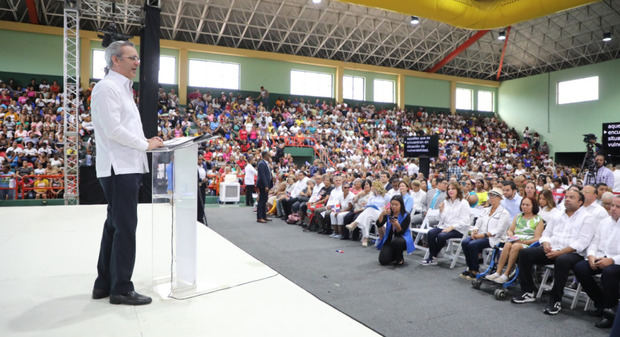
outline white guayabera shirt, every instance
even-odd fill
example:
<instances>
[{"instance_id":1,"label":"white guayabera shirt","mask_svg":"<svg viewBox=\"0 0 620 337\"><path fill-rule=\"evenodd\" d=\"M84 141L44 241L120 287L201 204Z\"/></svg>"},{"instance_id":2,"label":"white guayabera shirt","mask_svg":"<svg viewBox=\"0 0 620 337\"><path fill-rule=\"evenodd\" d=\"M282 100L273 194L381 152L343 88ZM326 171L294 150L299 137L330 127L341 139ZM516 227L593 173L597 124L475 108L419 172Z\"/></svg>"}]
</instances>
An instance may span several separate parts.
<instances>
[{"instance_id":1,"label":"white guayabera shirt","mask_svg":"<svg viewBox=\"0 0 620 337\"><path fill-rule=\"evenodd\" d=\"M146 153L148 142L144 135L138 109L133 99L132 81L119 73L110 70L103 80L95 85L92 95L92 113L97 145L97 159L96 163L97 177L107 177L111 175L111 167L116 174L125 174L144 173L148 172L148 165Z\"/></svg>"}]
</instances>

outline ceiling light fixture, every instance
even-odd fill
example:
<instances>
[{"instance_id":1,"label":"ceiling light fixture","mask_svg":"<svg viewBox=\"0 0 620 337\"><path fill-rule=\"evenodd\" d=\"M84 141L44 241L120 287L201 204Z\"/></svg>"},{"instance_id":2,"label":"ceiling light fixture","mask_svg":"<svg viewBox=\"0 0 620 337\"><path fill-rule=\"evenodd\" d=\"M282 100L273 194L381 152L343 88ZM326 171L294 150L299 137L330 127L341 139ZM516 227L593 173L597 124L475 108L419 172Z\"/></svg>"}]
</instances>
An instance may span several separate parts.
<instances>
[{"instance_id":1,"label":"ceiling light fixture","mask_svg":"<svg viewBox=\"0 0 620 337\"><path fill-rule=\"evenodd\" d=\"M413 25L415 25L419 24L420 21L418 17L416 16L411 16L411 21L409 22Z\"/></svg>"},{"instance_id":2,"label":"ceiling light fixture","mask_svg":"<svg viewBox=\"0 0 620 337\"><path fill-rule=\"evenodd\" d=\"M320 4L321 2L321 0L313 0L311 1L315 4Z\"/></svg>"},{"instance_id":3,"label":"ceiling light fixture","mask_svg":"<svg viewBox=\"0 0 620 337\"><path fill-rule=\"evenodd\" d=\"M603 34L603 38L602 41L604 42L608 42L612 40L612 36L611 32L606 32Z\"/></svg>"},{"instance_id":4,"label":"ceiling light fixture","mask_svg":"<svg viewBox=\"0 0 620 337\"><path fill-rule=\"evenodd\" d=\"M499 31L498 40L500 40L502 41L506 39L506 33L505 31L501 31L500 33Z\"/></svg>"}]
</instances>

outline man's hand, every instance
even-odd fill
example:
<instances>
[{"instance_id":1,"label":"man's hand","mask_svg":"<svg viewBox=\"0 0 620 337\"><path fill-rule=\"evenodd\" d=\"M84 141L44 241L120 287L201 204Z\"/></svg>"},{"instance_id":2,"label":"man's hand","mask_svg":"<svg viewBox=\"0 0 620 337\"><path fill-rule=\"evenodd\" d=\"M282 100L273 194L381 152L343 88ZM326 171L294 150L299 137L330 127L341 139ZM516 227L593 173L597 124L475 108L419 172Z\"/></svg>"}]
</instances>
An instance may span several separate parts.
<instances>
[{"instance_id":1,"label":"man's hand","mask_svg":"<svg viewBox=\"0 0 620 337\"><path fill-rule=\"evenodd\" d=\"M587 260L588 260L589 265L592 270L596 270L597 269L596 262L596 258L593 256L588 256Z\"/></svg>"},{"instance_id":2,"label":"man's hand","mask_svg":"<svg viewBox=\"0 0 620 337\"><path fill-rule=\"evenodd\" d=\"M551 246L549 242L543 242L543 246L544 252L548 254L548 252L549 254L552 250Z\"/></svg>"},{"instance_id":3,"label":"man's hand","mask_svg":"<svg viewBox=\"0 0 620 337\"><path fill-rule=\"evenodd\" d=\"M450 232L455 228L452 226L448 226L450 227L445 228L442 232L446 233Z\"/></svg>"},{"instance_id":4,"label":"man's hand","mask_svg":"<svg viewBox=\"0 0 620 337\"><path fill-rule=\"evenodd\" d=\"M546 253L546 257L550 259L554 259L561 255L563 255L559 252L561 251L553 251Z\"/></svg>"},{"instance_id":5,"label":"man's hand","mask_svg":"<svg viewBox=\"0 0 620 337\"><path fill-rule=\"evenodd\" d=\"M163 146L163 140L159 137L153 137L149 139L148 140L148 146L147 150L150 150L158 148Z\"/></svg>"},{"instance_id":6,"label":"man's hand","mask_svg":"<svg viewBox=\"0 0 620 337\"><path fill-rule=\"evenodd\" d=\"M600 258L602 259L598 259L595 264L597 268L602 269L614 264L614 260L611 258Z\"/></svg>"}]
</instances>

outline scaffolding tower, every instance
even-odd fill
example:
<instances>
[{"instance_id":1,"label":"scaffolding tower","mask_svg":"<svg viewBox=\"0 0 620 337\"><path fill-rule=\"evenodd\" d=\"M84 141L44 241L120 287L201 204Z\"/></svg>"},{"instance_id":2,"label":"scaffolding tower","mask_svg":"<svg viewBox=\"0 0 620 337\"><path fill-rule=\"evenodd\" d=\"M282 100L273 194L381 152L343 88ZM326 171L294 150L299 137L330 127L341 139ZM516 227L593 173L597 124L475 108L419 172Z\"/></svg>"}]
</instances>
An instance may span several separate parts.
<instances>
[{"instance_id":1,"label":"scaffolding tower","mask_svg":"<svg viewBox=\"0 0 620 337\"><path fill-rule=\"evenodd\" d=\"M79 0L75 1L66 0L64 8L64 28L63 51L63 125L64 145L63 149L64 157L64 195L65 205L75 205L79 204L79 145L80 140L79 133L79 71L80 67L79 60Z\"/></svg>"},{"instance_id":2,"label":"scaffolding tower","mask_svg":"<svg viewBox=\"0 0 620 337\"><path fill-rule=\"evenodd\" d=\"M80 80L79 76L80 68L80 58L79 31L80 15L89 18L96 19L98 23L115 23L119 21L123 24L121 28L127 29L129 22L141 22L143 18L143 10L142 6L126 3L120 6L120 13L116 13L116 5L113 1L95 0L64 0L63 68L63 124L64 146L63 150L64 166L64 195L65 205L79 205L79 161L80 139L79 131L80 87ZM148 0L147 4L153 6L159 6L159 0Z\"/></svg>"}]
</instances>

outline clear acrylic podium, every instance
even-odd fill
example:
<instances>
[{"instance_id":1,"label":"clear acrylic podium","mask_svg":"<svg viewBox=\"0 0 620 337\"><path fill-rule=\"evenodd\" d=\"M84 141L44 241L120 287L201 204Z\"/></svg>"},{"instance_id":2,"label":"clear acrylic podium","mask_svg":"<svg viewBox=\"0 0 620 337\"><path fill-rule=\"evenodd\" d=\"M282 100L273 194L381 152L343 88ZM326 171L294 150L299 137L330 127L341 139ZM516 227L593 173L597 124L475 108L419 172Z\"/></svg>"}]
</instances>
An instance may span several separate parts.
<instances>
[{"instance_id":1,"label":"clear acrylic podium","mask_svg":"<svg viewBox=\"0 0 620 337\"><path fill-rule=\"evenodd\" d=\"M198 293L197 265L197 236L198 226L202 226L197 220L197 157L198 143L190 140L152 151L152 258L153 290L164 298L169 297L176 298L190 296Z\"/></svg>"}]
</instances>

